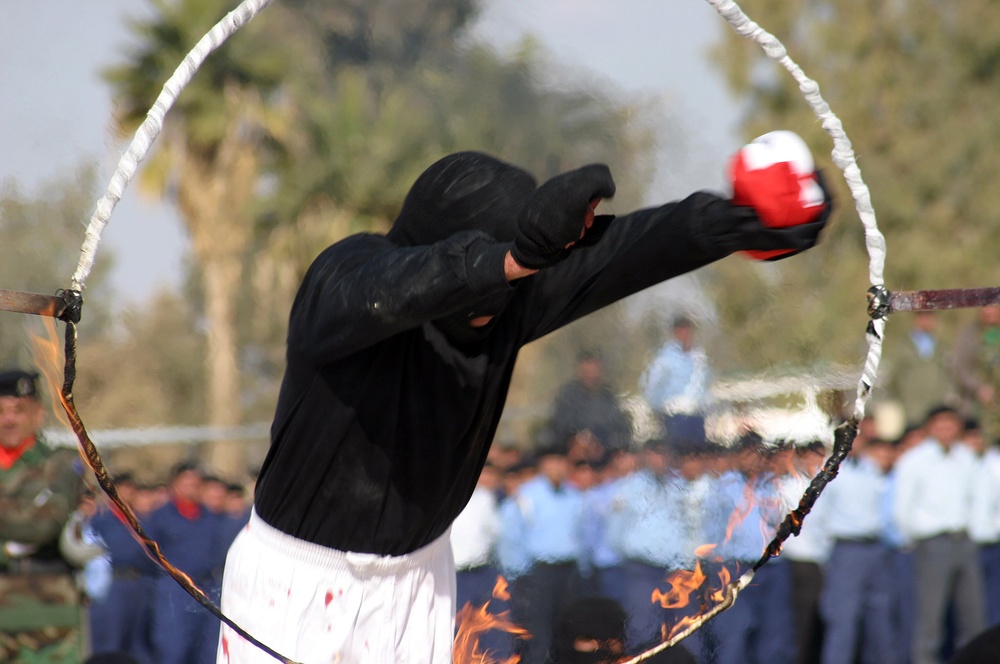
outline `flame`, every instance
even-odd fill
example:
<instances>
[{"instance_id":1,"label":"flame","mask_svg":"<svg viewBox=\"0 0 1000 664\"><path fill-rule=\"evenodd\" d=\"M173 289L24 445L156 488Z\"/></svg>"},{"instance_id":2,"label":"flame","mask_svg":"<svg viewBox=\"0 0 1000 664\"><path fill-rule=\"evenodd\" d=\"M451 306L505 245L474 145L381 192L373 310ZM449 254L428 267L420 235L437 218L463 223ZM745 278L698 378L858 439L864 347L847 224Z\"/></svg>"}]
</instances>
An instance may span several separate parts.
<instances>
[{"instance_id":1,"label":"flame","mask_svg":"<svg viewBox=\"0 0 1000 664\"><path fill-rule=\"evenodd\" d=\"M728 520L724 541L727 542L731 539L733 531L741 525L755 505L755 500L753 488L749 481L743 487L744 500L735 507Z\"/></svg>"},{"instance_id":2,"label":"flame","mask_svg":"<svg viewBox=\"0 0 1000 664\"><path fill-rule=\"evenodd\" d=\"M503 576L498 576L495 586L492 592L492 597L505 601L509 601L511 597L508 591L508 583Z\"/></svg>"},{"instance_id":3,"label":"flame","mask_svg":"<svg viewBox=\"0 0 1000 664\"><path fill-rule=\"evenodd\" d=\"M63 400L62 390L63 378L63 368L61 342L56 330L55 319L42 315L41 320L45 329L45 335L29 332L32 357L36 366L42 374L48 387L47 393L49 397L51 409L58 422L67 429L72 430L71 424L66 412L66 405Z\"/></svg>"},{"instance_id":4,"label":"flame","mask_svg":"<svg viewBox=\"0 0 1000 664\"><path fill-rule=\"evenodd\" d=\"M718 574L720 581L720 586L710 597L713 602L720 603L725 599L725 587L728 586L731 580L731 576L729 570L722 566Z\"/></svg>"},{"instance_id":5,"label":"flame","mask_svg":"<svg viewBox=\"0 0 1000 664\"><path fill-rule=\"evenodd\" d=\"M669 589L665 593L658 588L653 589L651 601L659 604L666 609L682 608L690 605L690 595L698 590L707 579L702 569L700 560L696 562L694 570L681 570L670 574L666 579Z\"/></svg>"},{"instance_id":6,"label":"flame","mask_svg":"<svg viewBox=\"0 0 1000 664\"><path fill-rule=\"evenodd\" d=\"M692 603L692 595L699 599L698 611L691 615L683 616L669 628L666 624L661 625L661 640L665 641L673 637L698 620L708 607L708 602L718 603L724 600L724 590L731 578L729 571L721 565L718 574L720 584L712 593L713 586L705 584L709 580L703 569L702 560L710 560L714 562L721 562L721 558L709 556L716 548L716 544L705 544L696 548L695 552L698 558L693 570L682 570L669 574L665 580L670 588L664 593L657 588L653 590L651 601L659 604L666 609L679 609L687 607Z\"/></svg>"},{"instance_id":7,"label":"flame","mask_svg":"<svg viewBox=\"0 0 1000 664\"><path fill-rule=\"evenodd\" d=\"M490 630L498 630L509 633L522 639L531 638L526 630L514 624L510 619L509 610L494 614L489 611L489 600L486 603L477 607L468 602L456 615L457 630L453 648L453 664L517 664L521 658L516 655L501 661L494 658L491 653L482 651L479 646L479 637ZM502 576L498 576L492 595L496 599L509 601L508 583Z\"/></svg>"},{"instance_id":8,"label":"flame","mask_svg":"<svg viewBox=\"0 0 1000 664\"><path fill-rule=\"evenodd\" d=\"M670 639L697 621L712 606L725 600L725 589L732 581L732 573L723 565L718 565L717 579L720 584L716 587L704 570L703 561L721 563L722 558L713 554L718 545L714 543L706 543L694 548L696 560L693 570L679 570L668 575L665 580L667 587L666 592L654 587L651 597L651 602L665 609L681 609L692 605L692 594L699 603L698 610L692 614L680 617L672 626L661 625L661 636L663 641ZM757 503L752 484L748 481L743 488L743 500L735 506L729 517L723 542L729 542L733 533L745 520ZM766 539L770 539L765 530L768 526L762 522L760 527Z\"/></svg>"}]
</instances>

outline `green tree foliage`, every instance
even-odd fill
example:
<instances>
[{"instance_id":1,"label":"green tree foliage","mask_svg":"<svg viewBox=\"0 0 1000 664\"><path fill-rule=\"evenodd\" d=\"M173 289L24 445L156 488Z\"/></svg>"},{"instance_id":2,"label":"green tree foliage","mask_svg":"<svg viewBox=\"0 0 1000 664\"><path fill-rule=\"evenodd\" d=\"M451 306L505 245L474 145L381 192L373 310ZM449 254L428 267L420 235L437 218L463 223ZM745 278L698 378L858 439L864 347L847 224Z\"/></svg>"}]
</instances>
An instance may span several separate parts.
<instances>
[{"instance_id":1,"label":"green tree foliage","mask_svg":"<svg viewBox=\"0 0 1000 664\"><path fill-rule=\"evenodd\" d=\"M73 175L40 185L37 191L31 194L24 193L15 182L4 182L0 188L0 235L3 239L0 251L0 288L54 295L58 289L70 287L70 279L78 261L85 227L95 199L95 175L92 168L82 167ZM28 332L41 333L35 317L0 311L0 367L15 366L30 367L32 362ZM89 281L84 312L88 324L86 330L81 332L84 340L100 333L107 325L107 304L111 298L106 288L108 272L113 263L113 255L106 253Z\"/></svg>"},{"instance_id":2,"label":"green tree foliage","mask_svg":"<svg viewBox=\"0 0 1000 664\"><path fill-rule=\"evenodd\" d=\"M997 215L999 191L993 184L1000 157L994 147L1000 134L1000 123L990 111L1000 99L1000 36L984 27L994 12L988 0L952 3L929 0L871 3L848 0L743 0L744 10L785 43L790 54L816 82L851 137L888 246L886 281L891 290L992 285L996 280L992 265L1000 231ZM757 45L734 34L723 21L724 36L716 52L733 90L748 103L743 125L746 139L773 129L788 128L804 136L835 189L838 208L821 247L806 255L772 265L751 265L729 260L715 272L715 290L726 328L740 331L732 346L740 366L762 366L778 360L812 364L818 358L841 361L859 360L867 274L862 228L845 185L829 156L831 145L785 70L766 58Z\"/></svg>"},{"instance_id":3,"label":"green tree foliage","mask_svg":"<svg viewBox=\"0 0 1000 664\"><path fill-rule=\"evenodd\" d=\"M476 14L478 3L474 0L339 0L335 2L320 0L290 0L283 4L317 32L320 58L333 68L360 65L385 71L407 68L429 56L450 53L455 47L462 30Z\"/></svg>"},{"instance_id":4,"label":"green tree foliage","mask_svg":"<svg viewBox=\"0 0 1000 664\"><path fill-rule=\"evenodd\" d=\"M161 292L148 299L142 306L121 311L114 328L81 346L78 361L76 403L90 433L107 429L194 425L202 425L208 420L204 360L206 353L206 340L191 302L179 293ZM191 457L192 449L187 445L176 443L104 450L98 437L98 446L107 467L114 473L130 471L143 481L154 482L163 481L170 468L177 462ZM239 469L232 469L233 479L240 479Z\"/></svg>"},{"instance_id":5,"label":"green tree foliage","mask_svg":"<svg viewBox=\"0 0 1000 664\"><path fill-rule=\"evenodd\" d=\"M159 425L203 424L206 420L204 375L205 339L189 301L177 295L161 293L142 308L111 314L115 294L107 281L115 256L105 248L88 281L79 336L75 400L88 430ZM85 227L97 196L95 170L91 167L80 168L74 175L43 184L30 197L12 182L4 183L0 197L0 234L4 239L0 256L0 288L49 294L67 286L79 257ZM41 317L0 311L0 368L13 367L32 368L61 381L63 323L55 323L55 338L51 337ZM188 451L174 445L137 453L133 450L107 455L108 467L137 469L145 463L144 477L159 480L170 464L186 455ZM39 355L32 338L56 344L54 356ZM48 418L45 426L58 428L62 414L60 410ZM42 387L50 399L59 385ZM57 409L54 400L46 399L47 405ZM123 463L116 463L117 456L128 457Z\"/></svg>"},{"instance_id":6,"label":"green tree foliage","mask_svg":"<svg viewBox=\"0 0 1000 664\"><path fill-rule=\"evenodd\" d=\"M198 315L187 300L178 294L161 291L140 307L125 310L119 315L116 327L81 348L78 366L78 404L89 428L93 429L172 425L202 425L206 420L206 390L203 367L206 343L205 336L198 333Z\"/></svg>"}]
</instances>

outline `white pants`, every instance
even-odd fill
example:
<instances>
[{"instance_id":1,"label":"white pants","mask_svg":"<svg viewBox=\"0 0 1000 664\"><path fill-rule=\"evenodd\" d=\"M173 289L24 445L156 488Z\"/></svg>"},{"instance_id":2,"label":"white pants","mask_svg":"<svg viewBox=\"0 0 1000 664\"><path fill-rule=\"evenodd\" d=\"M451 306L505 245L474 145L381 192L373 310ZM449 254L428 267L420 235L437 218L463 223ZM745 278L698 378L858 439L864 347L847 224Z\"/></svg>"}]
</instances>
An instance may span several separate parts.
<instances>
[{"instance_id":1,"label":"white pants","mask_svg":"<svg viewBox=\"0 0 1000 664\"><path fill-rule=\"evenodd\" d=\"M450 664L454 629L455 573L448 532L418 551L396 557L338 551L292 537L268 525L254 513L230 548L225 567L221 608L226 615L255 638L282 655L303 664ZM217 654L217 664L273 664L277 661L223 624Z\"/></svg>"}]
</instances>

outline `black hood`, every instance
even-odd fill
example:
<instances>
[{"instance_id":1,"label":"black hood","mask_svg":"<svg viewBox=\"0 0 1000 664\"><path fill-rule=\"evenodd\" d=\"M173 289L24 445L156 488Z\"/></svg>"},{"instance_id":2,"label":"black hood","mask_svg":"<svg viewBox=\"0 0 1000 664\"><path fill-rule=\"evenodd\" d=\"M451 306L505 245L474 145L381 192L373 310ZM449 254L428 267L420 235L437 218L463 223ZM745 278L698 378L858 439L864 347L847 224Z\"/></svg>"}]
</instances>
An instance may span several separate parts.
<instances>
[{"instance_id":1,"label":"black hood","mask_svg":"<svg viewBox=\"0 0 1000 664\"><path fill-rule=\"evenodd\" d=\"M400 213L386 237L395 243L404 246L416 246L432 244L461 231L479 230L502 242L514 241L517 215L528 197L536 188L536 180L524 170L488 155L476 152L460 152L440 159L421 174L408 192Z\"/></svg>"},{"instance_id":2,"label":"black hood","mask_svg":"<svg viewBox=\"0 0 1000 664\"><path fill-rule=\"evenodd\" d=\"M461 152L442 158L422 173L408 192L400 213L386 237L401 247L429 245L464 231L480 231L501 242L513 242L516 232L516 220L522 206L536 187L535 179L524 170L488 155L476 152ZM473 328L468 324L471 319L483 316L499 317L513 296L513 290L487 297L459 312L433 322L450 340L458 344L472 344L484 339L495 324L495 320L483 327Z\"/></svg>"}]
</instances>

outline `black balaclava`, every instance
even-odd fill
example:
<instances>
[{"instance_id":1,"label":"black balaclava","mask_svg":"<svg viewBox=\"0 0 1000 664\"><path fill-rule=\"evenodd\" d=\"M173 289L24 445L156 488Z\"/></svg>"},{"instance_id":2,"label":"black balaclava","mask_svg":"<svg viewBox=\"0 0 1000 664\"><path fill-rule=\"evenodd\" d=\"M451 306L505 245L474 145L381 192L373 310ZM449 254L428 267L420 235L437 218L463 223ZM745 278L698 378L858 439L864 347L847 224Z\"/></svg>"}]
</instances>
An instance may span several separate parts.
<instances>
[{"instance_id":1,"label":"black balaclava","mask_svg":"<svg viewBox=\"0 0 1000 664\"><path fill-rule=\"evenodd\" d=\"M618 661L622 655L622 650L611 647L612 642L617 642L620 648L625 639L627 615L619 603L612 599L603 597L586 597L577 600L563 610L557 623L554 636L555 661L559 664L601 664ZM581 652L575 649L575 641L580 638L597 640L600 645L595 652Z\"/></svg>"},{"instance_id":2,"label":"black balaclava","mask_svg":"<svg viewBox=\"0 0 1000 664\"><path fill-rule=\"evenodd\" d=\"M474 152L460 152L440 159L421 174L408 192L400 213L386 237L399 246L415 246L430 245L463 231L480 231L501 242L511 242L515 238L517 216L524 203L536 187L535 179L526 171L485 154ZM514 295L512 291L485 298L464 310L433 322L451 341L461 344L475 343L485 337L496 321L475 329L468 324L471 319L482 316L499 316Z\"/></svg>"}]
</instances>

